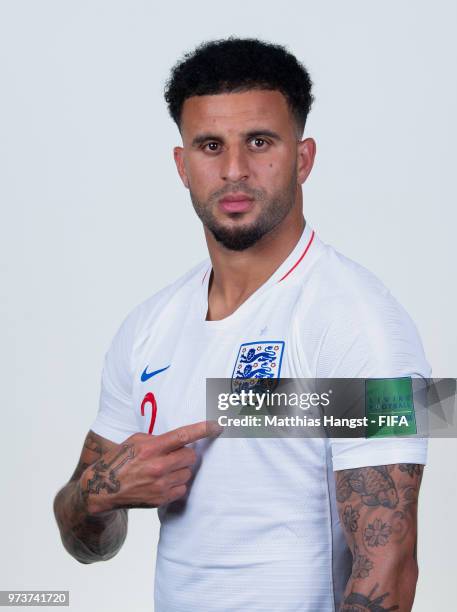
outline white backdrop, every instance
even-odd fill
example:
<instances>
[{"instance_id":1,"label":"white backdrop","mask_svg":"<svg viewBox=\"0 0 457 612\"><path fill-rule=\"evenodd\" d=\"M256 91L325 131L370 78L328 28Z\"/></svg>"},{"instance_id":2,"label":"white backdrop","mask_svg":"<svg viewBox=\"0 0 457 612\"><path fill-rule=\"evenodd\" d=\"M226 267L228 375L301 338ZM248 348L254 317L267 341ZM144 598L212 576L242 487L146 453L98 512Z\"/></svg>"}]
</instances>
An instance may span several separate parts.
<instances>
[{"instance_id":1,"label":"white backdrop","mask_svg":"<svg viewBox=\"0 0 457 612\"><path fill-rule=\"evenodd\" d=\"M456 84L455 74L457 6L454 1L381 0L309 1L232 0L226 4L204 1L160 4L144 0L0 0L0 178L2 274L0 362L3 388L1 464L0 589L71 589L71 611L152 611L153 576L158 523L155 510L131 510L128 540L116 558L106 563L81 566L62 549L52 511L53 497L73 471L86 433L96 413L103 356L118 325L130 309L207 255L202 230L174 168L172 146L179 143L178 133L167 113L161 93L171 65L200 41L229 35L254 36L285 45L311 70L316 101L305 132L318 142L316 165L304 189L305 216L323 240L376 273L408 311L418 326L434 376L456 376L455 202ZM415 611L450 610L455 599L457 471L456 440L434 440L431 445L420 501L419 578Z\"/></svg>"}]
</instances>

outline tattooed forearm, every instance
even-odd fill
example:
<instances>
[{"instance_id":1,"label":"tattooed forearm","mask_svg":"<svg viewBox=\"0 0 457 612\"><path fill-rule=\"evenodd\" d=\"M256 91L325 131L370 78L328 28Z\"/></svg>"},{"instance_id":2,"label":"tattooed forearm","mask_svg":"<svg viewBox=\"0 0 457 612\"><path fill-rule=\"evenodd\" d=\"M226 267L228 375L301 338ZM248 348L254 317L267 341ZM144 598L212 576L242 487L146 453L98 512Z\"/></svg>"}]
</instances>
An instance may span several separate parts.
<instances>
[{"instance_id":1,"label":"tattooed forearm","mask_svg":"<svg viewBox=\"0 0 457 612\"><path fill-rule=\"evenodd\" d=\"M421 472L421 466L417 464L399 464L399 470L403 472L408 472L409 476L413 478L415 474L420 476Z\"/></svg>"},{"instance_id":2,"label":"tattooed forearm","mask_svg":"<svg viewBox=\"0 0 457 612\"><path fill-rule=\"evenodd\" d=\"M354 543L354 552L352 572L352 578L367 578L373 568L373 562L366 556L360 553L359 549L356 543Z\"/></svg>"},{"instance_id":3,"label":"tattooed forearm","mask_svg":"<svg viewBox=\"0 0 457 612\"><path fill-rule=\"evenodd\" d=\"M83 448L82 457L84 457L85 461L81 459L70 479L70 481L78 480L87 467L97 461L108 448L104 448L102 443L97 440L101 437L93 433L88 433L85 440Z\"/></svg>"},{"instance_id":4,"label":"tattooed forearm","mask_svg":"<svg viewBox=\"0 0 457 612\"><path fill-rule=\"evenodd\" d=\"M64 546L70 554L82 563L90 563L110 559L119 551L127 534L127 511L122 509L96 514L88 514L85 500L79 482L71 482L57 494L54 504L54 510Z\"/></svg>"},{"instance_id":5,"label":"tattooed forearm","mask_svg":"<svg viewBox=\"0 0 457 612\"><path fill-rule=\"evenodd\" d=\"M99 455L99 456L105 452L102 444L97 440L97 436L89 433L85 440L84 447L85 448Z\"/></svg>"},{"instance_id":6,"label":"tattooed forearm","mask_svg":"<svg viewBox=\"0 0 457 612\"><path fill-rule=\"evenodd\" d=\"M358 528L358 520L360 516L359 512L353 509L351 505L347 505L344 509L343 516L343 523L346 531L351 532L356 532Z\"/></svg>"},{"instance_id":7,"label":"tattooed forearm","mask_svg":"<svg viewBox=\"0 0 457 612\"><path fill-rule=\"evenodd\" d=\"M398 504L398 495L396 487L387 469L387 466L376 466L343 471L338 473L342 475L337 477L337 502L343 502L350 498L354 493L358 494L358 497L363 504L367 506L382 506L390 508L395 508Z\"/></svg>"},{"instance_id":8,"label":"tattooed forearm","mask_svg":"<svg viewBox=\"0 0 457 612\"><path fill-rule=\"evenodd\" d=\"M119 461L112 460L106 465L101 458L102 454L119 445L107 441L93 433L88 433L80 460L68 484L59 491L54 501L54 511L64 547L76 559L82 563L90 563L112 558L120 549L127 534L128 514L126 509L112 510L95 514L88 511L88 498L90 493L99 493L102 488L109 492L116 488L116 474L121 466ZM93 477L84 484L80 482L80 477L89 466L93 466ZM129 456L129 451L121 447L121 451L115 455L119 460L122 454Z\"/></svg>"},{"instance_id":9,"label":"tattooed forearm","mask_svg":"<svg viewBox=\"0 0 457 612\"><path fill-rule=\"evenodd\" d=\"M392 527L387 523L382 522L382 519L376 518L373 523L369 523L367 528L364 529L364 538L366 543L369 547L380 546L385 546L389 540L389 538L392 532Z\"/></svg>"},{"instance_id":10,"label":"tattooed forearm","mask_svg":"<svg viewBox=\"0 0 457 612\"><path fill-rule=\"evenodd\" d=\"M385 607L383 604L384 599L388 598L390 594L388 591L375 597L375 591L379 588L377 583L368 595L354 591L348 594L345 598L340 610L342 612L367 612L371 611L382 612L390 612L395 610L399 610L399 606L395 604L394 605Z\"/></svg>"},{"instance_id":11,"label":"tattooed forearm","mask_svg":"<svg viewBox=\"0 0 457 612\"><path fill-rule=\"evenodd\" d=\"M396 464L384 466L373 466L336 472L336 494L341 522L353 559L352 573L345 592L341 609L345 612L376 610L410 610L413 602L417 577L416 543L417 539L417 499L424 466L413 464Z\"/></svg>"}]
</instances>

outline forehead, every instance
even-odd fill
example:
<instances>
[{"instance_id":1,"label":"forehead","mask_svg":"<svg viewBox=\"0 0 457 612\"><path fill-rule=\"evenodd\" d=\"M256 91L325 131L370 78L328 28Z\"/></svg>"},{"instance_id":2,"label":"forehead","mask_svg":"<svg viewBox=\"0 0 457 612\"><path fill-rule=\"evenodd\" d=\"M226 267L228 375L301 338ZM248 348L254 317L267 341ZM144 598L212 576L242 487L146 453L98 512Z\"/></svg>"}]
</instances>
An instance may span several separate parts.
<instances>
[{"instance_id":1,"label":"forehead","mask_svg":"<svg viewBox=\"0 0 457 612\"><path fill-rule=\"evenodd\" d=\"M181 117L181 132L185 138L203 130L214 130L239 132L263 127L283 131L293 129L293 118L286 99L281 92L274 90L251 90L243 92L218 94L214 95L194 96L184 101Z\"/></svg>"}]
</instances>

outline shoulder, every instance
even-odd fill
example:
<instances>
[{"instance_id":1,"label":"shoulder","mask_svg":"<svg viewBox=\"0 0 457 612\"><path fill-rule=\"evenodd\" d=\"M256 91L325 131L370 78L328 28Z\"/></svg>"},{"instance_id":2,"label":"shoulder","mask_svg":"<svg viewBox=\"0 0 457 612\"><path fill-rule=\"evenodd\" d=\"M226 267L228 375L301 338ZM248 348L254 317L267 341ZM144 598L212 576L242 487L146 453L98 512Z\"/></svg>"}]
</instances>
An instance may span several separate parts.
<instances>
[{"instance_id":1,"label":"shoulder","mask_svg":"<svg viewBox=\"0 0 457 612\"><path fill-rule=\"evenodd\" d=\"M316 285L316 290L322 300L343 302L357 306L361 297L363 304L367 301L374 304L381 303L394 299L390 292L381 280L374 274L362 265L346 256L327 244L320 242L319 246L320 256L317 260L313 270L312 282Z\"/></svg>"},{"instance_id":2,"label":"shoulder","mask_svg":"<svg viewBox=\"0 0 457 612\"><path fill-rule=\"evenodd\" d=\"M142 335L145 330L148 330L153 323L157 323L158 319L163 313L171 311L175 303L185 303L192 295L202 282L202 278L209 266L209 259L205 259L174 281L150 296L130 310L121 323L118 333L122 335L129 340L130 344L137 338Z\"/></svg>"},{"instance_id":3,"label":"shoulder","mask_svg":"<svg viewBox=\"0 0 457 612\"><path fill-rule=\"evenodd\" d=\"M422 344L416 325L403 307L379 278L366 268L342 254L329 245L321 243L321 255L316 262L308 281L304 280L300 301L308 319L313 322L316 332L315 358L317 366L322 368L322 372L340 372L331 375L358 376L362 372L379 373L365 375L382 375L386 372L415 368L428 373L429 367L425 360ZM306 301L312 295L312 302L305 308Z\"/></svg>"},{"instance_id":4,"label":"shoulder","mask_svg":"<svg viewBox=\"0 0 457 612\"><path fill-rule=\"evenodd\" d=\"M313 297L313 305L321 314L320 318L322 325L326 326L334 320L349 318L357 323L357 328L364 327L373 329L390 321L397 321L408 326L413 323L407 312L378 277L366 268L339 252L329 245L321 243L321 255L316 262L309 279L304 279L301 295L301 301L306 300L310 292Z\"/></svg>"}]
</instances>

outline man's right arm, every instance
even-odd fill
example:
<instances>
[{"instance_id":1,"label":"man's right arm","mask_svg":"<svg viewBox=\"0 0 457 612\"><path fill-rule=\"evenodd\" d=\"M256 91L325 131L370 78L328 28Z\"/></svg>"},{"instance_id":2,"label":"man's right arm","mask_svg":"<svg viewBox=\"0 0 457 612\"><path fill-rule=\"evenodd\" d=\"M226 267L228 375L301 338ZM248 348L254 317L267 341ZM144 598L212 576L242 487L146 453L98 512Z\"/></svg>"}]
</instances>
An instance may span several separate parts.
<instances>
[{"instance_id":1,"label":"man's right arm","mask_svg":"<svg viewBox=\"0 0 457 612\"><path fill-rule=\"evenodd\" d=\"M127 534L128 514L127 507L100 512L89 511L89 499L87 482L85 488L81 477L88 468L100 460L103 454L121 446L90 431L86 437L80 459L76 468L68 483L57 494L54 501L54 512L64 547L75 559L84 564L107 560L115 556L122 546Z\"/></svg>"},{"instance_id":2,"label":"man's right arm","mask_svg":"<svg viewBox=\"0 0 457 612\"><path fill-rule=\"evenodd\" d=\"M187 493L188 483L192 476L192 467L196 461L196 450L186 446L203 438L214 437L221 433L221 428L215 423L204 421L181 427L158 436L153 436L139 432L132 435L118 445L89 430L78 465L69 482L57 495L54 501L54 511L64 547L74 558L83 563L108 560L117 554L127 535L127 508L155 508L179 499Z\"/></svg>"}]
</instances>

